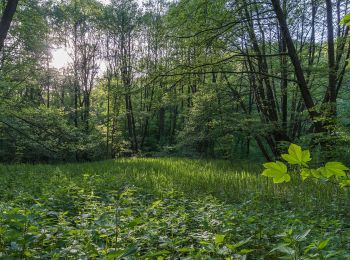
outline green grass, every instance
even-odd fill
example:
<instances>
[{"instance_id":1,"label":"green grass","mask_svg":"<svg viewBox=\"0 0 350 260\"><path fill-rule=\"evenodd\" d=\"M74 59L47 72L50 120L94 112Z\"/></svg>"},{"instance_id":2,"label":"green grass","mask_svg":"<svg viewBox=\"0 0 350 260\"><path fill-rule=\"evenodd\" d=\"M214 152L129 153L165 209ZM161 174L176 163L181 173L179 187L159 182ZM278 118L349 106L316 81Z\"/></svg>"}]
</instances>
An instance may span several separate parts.
<instances>
[{"instance_id":1,"label":"green grass","mask_svg":"<svg viewBox=\"0 0 350 260\"><path fill-rule=\"evenodd\" d=\"M111 259L118 258L147 258L151 259L196 258L200 259L229 257L255 259L276 259L283 256L289 259L318 259L322 258L347 259L350 248L350 193L328 183L301 182L296 180L289 184L275 185L268 179L260 175L261 166L248 162L231 163L226 161L210 161L179 159L142 159L137 158L81 164L47 165L0 165L0 256L11 256L17 258L78 258L91 257Z\"/></svg>"}]
</instances>

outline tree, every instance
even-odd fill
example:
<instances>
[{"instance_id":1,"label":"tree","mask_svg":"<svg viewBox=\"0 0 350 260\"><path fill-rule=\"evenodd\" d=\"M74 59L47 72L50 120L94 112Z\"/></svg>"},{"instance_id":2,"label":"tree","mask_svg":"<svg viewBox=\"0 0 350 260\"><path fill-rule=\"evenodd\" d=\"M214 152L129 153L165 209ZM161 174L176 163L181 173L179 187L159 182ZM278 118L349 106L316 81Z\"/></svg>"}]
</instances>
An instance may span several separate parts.
<instances>
[{"instance_id":1,"label":"tree","mask_svg":"<svg viewBox=\"0 0 350 260\"><path fill-rule=\"evenodd\" d=\"M17 7L19 0L7 0L7 2L1 18L0 25L0 51L3 49L5 40L7 36L12 21L17 8Z\"/></svg>"}]
</instances>

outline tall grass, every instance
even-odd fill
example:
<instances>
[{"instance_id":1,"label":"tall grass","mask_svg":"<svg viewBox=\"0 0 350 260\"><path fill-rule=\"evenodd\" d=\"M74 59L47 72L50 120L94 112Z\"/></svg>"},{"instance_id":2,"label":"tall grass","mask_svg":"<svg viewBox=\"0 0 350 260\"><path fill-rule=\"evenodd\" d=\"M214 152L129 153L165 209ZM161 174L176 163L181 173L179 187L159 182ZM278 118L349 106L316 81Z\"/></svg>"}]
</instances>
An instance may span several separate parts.
<instances>
[{"instance_id":1,"label":"tall grass","mask_svg":"<svg viewBox=\"0 0 350 260\"><path fill-rule=\"evenodd\" d=\"M330 206L337 207L349 206L349 192L329 183L316 183L312 181L302 182L295 178L290 184L275 185L268 179L260 175L261 169L260 165L249 162L210 161L168 158L131 158L89 163L77 164L47 165L0 165L0 187L2 191L0 199L12 199L21 194L29 192L33 195L41 196L46 190L61 184L70 185L75 185L82 188L100 193L107 190L118 190L127 185L133 185L144 190L145 192L155 194L159 196L172 190L183 193L191 197L199 197L203 195L211 195L228 202L242 202L254 197L264 203L287 203L294 207L312 207L325 208Z\"/></svg>"}]
</instances>

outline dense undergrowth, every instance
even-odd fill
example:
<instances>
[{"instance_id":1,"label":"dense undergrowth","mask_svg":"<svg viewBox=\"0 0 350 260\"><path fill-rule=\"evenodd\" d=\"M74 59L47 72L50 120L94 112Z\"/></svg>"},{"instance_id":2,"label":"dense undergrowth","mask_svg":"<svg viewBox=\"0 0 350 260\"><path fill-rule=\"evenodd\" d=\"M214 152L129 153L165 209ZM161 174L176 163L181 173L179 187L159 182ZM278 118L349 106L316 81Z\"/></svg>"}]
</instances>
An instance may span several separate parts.
<instances>
[{"instance_id":1,"label":"dense undergrowth","mask_svg":"<svg viewBox=\"0 0 350 260\"><path fill-rule=\"evenodd\" d=\"M341 259L350 259L350 195L348 190L342 190L334 185L308 181L304 183L295 180L291 183L277 186L259 174L261 169L253 164L178 159L129 159L81 164L49 165L24 165L0 166L0 257L27 258L77 258L172 259L176 258L201 259Z\"/></svg>"}]
</instances>

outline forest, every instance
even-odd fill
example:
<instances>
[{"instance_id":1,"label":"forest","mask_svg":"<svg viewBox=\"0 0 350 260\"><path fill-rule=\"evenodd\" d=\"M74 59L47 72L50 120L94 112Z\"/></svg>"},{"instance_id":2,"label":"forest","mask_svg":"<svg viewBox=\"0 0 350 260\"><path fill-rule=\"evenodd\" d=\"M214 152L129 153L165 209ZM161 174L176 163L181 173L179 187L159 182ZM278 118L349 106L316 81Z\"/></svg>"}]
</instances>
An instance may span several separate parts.
<instances>
[{"instance_id":1,"label":"forest","mask_svg":"<svg viewBox=\"0 0 350 260\"><path fill-rule=\"evenodd\" d=\"M350 168L350 61L350 0L2 0L0 7L0 259L339 259L350 259Z\"/></svg>"}]
</instances>

